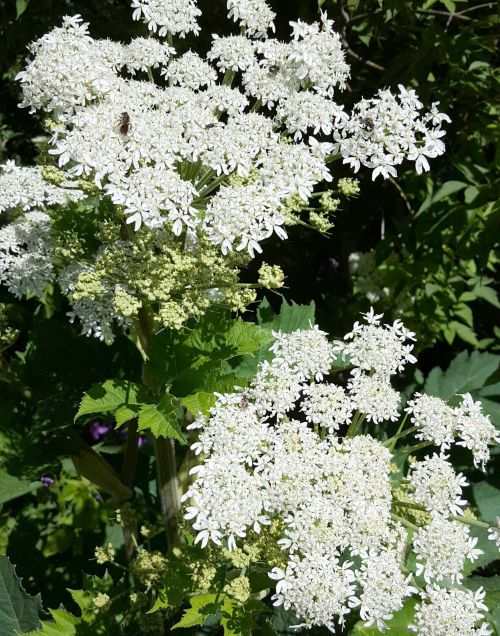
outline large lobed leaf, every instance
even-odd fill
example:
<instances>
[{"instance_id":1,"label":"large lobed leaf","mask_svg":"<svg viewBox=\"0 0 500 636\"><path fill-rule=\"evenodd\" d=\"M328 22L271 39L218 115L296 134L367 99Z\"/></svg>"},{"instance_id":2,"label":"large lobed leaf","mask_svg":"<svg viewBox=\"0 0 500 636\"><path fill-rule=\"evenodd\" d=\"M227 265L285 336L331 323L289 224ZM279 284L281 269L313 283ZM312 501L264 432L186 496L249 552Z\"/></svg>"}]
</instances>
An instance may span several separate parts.
<instances>
[{"instance_id":1,"label":"large lobed leaf","mask_svg":"<svg viewBox=\"0 0 500 636\"><path fill-rule=\"evenodd\" d=\"M21 581L17 576L14 567L7 557L0 556L0 633L3 636L14 636L19 633L23 633L37 628L40 624L39 614L42 612L41 596L32 597L27 594L22 587Z\"/></svg>"}]
</instances>

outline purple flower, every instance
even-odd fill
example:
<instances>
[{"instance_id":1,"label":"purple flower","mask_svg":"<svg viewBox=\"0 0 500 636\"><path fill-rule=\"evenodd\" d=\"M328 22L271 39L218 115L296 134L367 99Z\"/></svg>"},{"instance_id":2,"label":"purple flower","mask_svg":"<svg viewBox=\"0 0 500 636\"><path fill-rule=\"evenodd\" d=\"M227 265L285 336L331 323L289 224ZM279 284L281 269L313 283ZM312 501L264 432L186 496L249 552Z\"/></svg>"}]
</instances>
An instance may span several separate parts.
<instances>
[{"instance_id":1,"label":"purple flower","mask_svg":"<svg viewBox=\"0 0 500 636\"><path fill-rule=\"evenodd\" d=\"M41 483L46 487L49 487L55 483L55 480L50 477L51 476L46 475L42 475L40 479Z\"/></svg>"},{"instance_id":2,"label":"purple flower","mask_svg":"<svg viewBox=\"0 0 500 636\"><path fill-rule=\"evenodd\" d=\"M137 441L137 447L140 448L148 444L148 440L146 436L140 435L139 434Z\"/></svg>"},{"instance_id":3,"label":"purple flower","mask_svg":"<svg viewBox=\"0 0 500 636\"><path fill-rule=\"evenodd\" d=\"M110 425L105 425L98 421L95 421L90 424L89 431L90 436L93 441L96 442L100 441L112 428Z\"/></svg>"}]
</instances>

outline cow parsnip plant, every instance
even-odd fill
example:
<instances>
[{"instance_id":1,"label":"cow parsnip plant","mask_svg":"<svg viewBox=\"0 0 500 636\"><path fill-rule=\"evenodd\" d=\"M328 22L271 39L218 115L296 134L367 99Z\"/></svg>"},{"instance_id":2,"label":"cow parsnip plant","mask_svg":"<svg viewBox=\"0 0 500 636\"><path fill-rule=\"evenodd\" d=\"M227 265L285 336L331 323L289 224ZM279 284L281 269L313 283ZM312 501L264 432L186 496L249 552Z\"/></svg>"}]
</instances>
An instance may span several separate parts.
<instances>
[{"instance_id":1,"label":"cow parsnip plant","mask_svg":"<svg viewBox=\"0 0 500 636\"><path fill-rule=\"evenodd\" d=\"M87 530L98 533L113 519L123 538L123 551L108 539L95 548L95 570L71 596L80 609L78 617L62 609L52 611L52 621L15 621L29 605L30 618L37 603L25 596L10 565L1 561L9 589L18 589L9 629L40 634L168 633L171 628L222 627L226 634L280 633L278 607L282 606L301 628L383 630L397 611L413 611L407 623L418 634L487 634L488 596L482 586L472 592L463 581L470 563L498 542L498 527L477 518L461 495L467 479L454 471L447 454L455 442L472 452L474 466L484 467L498 435L479 404L467 393L456 406L419 393L404 408L389 379L413 361L411 334L399 321L384 326L372 311L343 341L331 345L308 313L285 304L281 315L257 325L229 316L256 301L256 288L279 289L285 277L278 265L261 265L256 283L241 283L240 274L273 234L285 241L288 226L304 224L326 233L341 196L357 195L359 186L353 178L334 179L330 165L339 159L355 172L368 167L373 178L394 178L401 163L411 161L419 175L444 151L442 123L450 120L434 102L427 113L414 91L381 89L346 112L339 100L350 73L340 38L326 14L316 23L293 22L287 43L272 38L274 14L264 1L228 1L229 16L240 28L239 34L214 38L205 58L192 51L177 56L174 39L200 33L196 3L133 0L133 18L146 24L150 34L125 43L94 39L78 14L33 43L25 69L19 73L24 106L45 114L46 147L36 168L6 163L0 173L0 210L6 222L0 229L0 280L14 296L39 298L47 317L61 310L85 333L114 346L129 338L142 358L141 378L120 372L86 391L74 420L81 424L110 413L117 427L127 427L121 474L97 450L69 432L66 452L74 461L57 480L45 475L43 485L60 489L36 510L37 519L50 519L40 544L47 555L63 554L65 542L85 543L79 533L52 531L54 524L66 529L92 511ZM2 357L2 375L28 400L34 397L18 372L44 340L39 337L12 366ZM2 311L2 347L11 347L18 334ZM338 382L322 380L343 367L352 371ZM431 445L438 450L420 460L412 455ZM100 491L112 495L105 511L99 508ZM152 501L150 481L159 498Z\"/></svg>"}]
</instances>

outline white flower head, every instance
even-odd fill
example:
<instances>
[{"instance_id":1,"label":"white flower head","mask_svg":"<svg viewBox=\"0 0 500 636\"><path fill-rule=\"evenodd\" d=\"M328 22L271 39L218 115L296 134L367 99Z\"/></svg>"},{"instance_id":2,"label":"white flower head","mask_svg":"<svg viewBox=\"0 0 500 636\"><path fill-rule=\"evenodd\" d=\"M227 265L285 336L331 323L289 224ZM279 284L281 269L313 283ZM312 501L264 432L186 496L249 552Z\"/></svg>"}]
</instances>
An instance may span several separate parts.
<instances>
[{"instance_id":1,"label":"white flower head","mask_svg":"<svg viewBox=\"0 0 500 636\"><path fill-rule=\"evenodd\" d=\"M459 408L459 415L456 428L458 437L462 438L456 443L471 450L473 454L475 466L484 468L485 464L490 460L490 454L489 445L500 443L500 434L491 421L489 416L483 412L481 402L477 401L475 402L470 394L465 394L462 398L462 403Z\"/></svg>"},{"instance_id":2,"label":"white flower head","mask_svg":"<svg viewBox=\"0 0 500 636\"><path fill-rule=\"evenodd\" d=\"M176 35L182 38L191 32L197 35L200 30L196 19L202 14L194 0L132 0L133 16L134 21L142 19L147 25L149 30L164 38L167 34Z\"/></svg>"},{"instance_id":3,"label":"white flower head","mask_svg":"<svg viewBox=\"0 0 500 636\"><path fill-rule=\"evenodd\" d=\"M476 548L477 538L471 537L469 533L469 527L457 521L451 521L438 514L434 514L429 524L418 529L413 536L413 547L417 560L416 572L418 577L421 573L427 583L438 582L448 578L455 582L460 583L463 577L462 572L466 558L470 561L476 560L483 551Z\"/></svg>"},{"instance_id":4,"label":"white flower head","mask_svg":"<svg viewBox=\"0 0 500 636\"><path fill-rule=\"evenodd\" d=\"M462 489L468 485L467 480L461 473L457 474L445 455L434 454L432 457L428 457L413 464L410 477L411 498L418 504L424 505L429 511L443 514L461 515L467 502L462 498Z\"/></svg>"},{"instance_id":5,"label":"white flower head","mask_svg":"<svg viewBox=\"0 0 500 636\"><path fill-rule=\"evenodd\" d=\"M440 398L416 393L413 399L408 401L405 411L409 413L411 422L419 428L415 437L427 441L431 441L443 450L449 448L453 441L456 435L458 416L458 410L448 405Z\"/></svg>"},{"instance_id":6,"label":"white flower head","mask_svg":"<svg viewBox=\"0 0 500 636\"><path fill-rule=\"evenodd\" d=\"M409 627L420 636L489 636L492 632L486 623L481 623L488 609L484 602L486 593L482 587L478 588L474 593L472 590L455 588L447 589L442 587L430 586L421 594L422 602L416 606L415 623Z\"/></svg>"},{"instance_id":7,"label":"white flower head","mask_svg":"<svg viewBox=\"0 0 500 636\"><path fill-rule=\"evenodd\" d=\"M334 349L354 365L356 374L360 372L373 372L379 377L384 378L403 370L407 363L415 363L416 359L412 354L413 345L406 342L415 339L414 334L404 328L400 320L396 320L392 325L379 323L383 315L375 315L372 308L369 313L364 314L367 324L355 323L351 332L344 337L345 342L337 342Z\"/></svg>"},{"instance_id":8,"label":"white flower head","mask_svg":"<svg viewBox=\"0 0 500 636\"><path fill-rule=\"evenodd\" d=\"M275 14L264 0L227 0L228 17L239 23L245 30L245 32L248 36L257 38L266 37L268 30L275 31L274 22Z\"/></svg>"}]
</instances>

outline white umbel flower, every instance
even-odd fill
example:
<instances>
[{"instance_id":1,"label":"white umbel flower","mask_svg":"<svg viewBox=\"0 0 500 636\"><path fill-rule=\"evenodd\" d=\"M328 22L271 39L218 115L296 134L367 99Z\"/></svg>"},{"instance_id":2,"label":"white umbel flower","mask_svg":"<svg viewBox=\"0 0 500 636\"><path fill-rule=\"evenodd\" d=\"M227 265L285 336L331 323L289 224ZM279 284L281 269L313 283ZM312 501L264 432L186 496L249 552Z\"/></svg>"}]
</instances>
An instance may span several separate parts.
<instances>
[{"instance_id":1,"label":"white umbel flower","mask_svg":"<svg viewBox=\"0 0 500 636\"><path fill-rule=\"evenodd\" d=\"M350 117L346 121L342 121L334 135L336 150L342 154L344 163L348 164L357 172L361 165L371 168L373 181L380 175L385 178L398 176L396 166L400 165L404 159L414 161L417 174L430 169L428 158L434 158L444 153L445 147L441 139L446 134L440 127L441 122L449 118L445 115L440 117L432 112L421 115L422 104L418 99L414 91L409 91L400 85L399 94L395 96L387 89L378 91L377 96L369 100L363 99L355 105Z\"/></svg>"},{"instance_id":2,"label":"white umbel flower","mask_svg":"<svg viewBox=\"0 0 500 636\"><path fill-rule=\"evenodd\" d=\"M49 112L53 112L58 116L65 113L70 113L112 90L116 80L115 69L100 47L96 46L88 32L88 23L83 23L79 14L72 17L66 16L63 21L63 26L55 28L30 46L30 52L34 57L16 77L20 81L23 92L23 100L20 105L30 107L31 112L42 108Z\"/></svg>"},{"instance_id":3,"label":"white umbel flower","mask_svg":"<svg viewBox=\"0 0 500 636\"><path fill-rule=\"evenodd\" d=\"M352 401L343 388L337 385L324 383L325 384L312 384L304 390L305 398L301 405L301 409L304 413L307 421L325 428L331 433L337 431L341 426L350 422L354 408Z\"/></svg>"},{"instance_id":4,"label":"white umbel flower","mask_svg":"<svg viewBox=\"0 0 500 636\"><path fill-rule=\"evenodd\" d=\"M247 35L255 38L266 37L268 30L275 31L274 22L275 14L264 0L227 0L228 17L238 23L244 28Z\"/></svg>"},{"instance_id":5,"label":"white umbel flower","mask_svg":"<svg viewBox=\"0 0 500 636\"><path fill-rule=\"evenodd\" d=\"M356 597L354 581L355 577L351 563L347 561L341 564L335 556L318 553L313 553L301 558L292 556L286 570L275 567L269 575L276 582L276 594L272 597L276 606L283 605L285 610L292 608L295 613L306 621L308 625L325 625L333 630L336 618L342 625L352 605L356 604Z\"/></svg>"},{"instance_id":6,"label":"white umbel flower","mask_svg":"<svg viewBox=\"0 0 500 636\"><path fill-rule=\"evenodd\" d=\"M334 357L332 346L328 341L326 332L321 331L315 324L311 329L297 330L291 333L273 332L275 340L271 348L275 355L273 366L278 366L282 365L292 369L306 380L315 379L320 382L325 374L329 374Z\"/></svg>"},{"instance_id":7,"label":"white umbel flower","mask_svg":"<svg viewBox=\"0 0 500 636\"><path fill-rule=\"evenodd\" d=\"M462 403L459 408L459 415L456 428L458 436L462 439L456 443L471 450L473 454L475 466L484 468L485 464L489 461L490 455L489 445L500 443L500 434L492 423L489 416L483 413L482 406L479 401L475 402L470 394L465 394L462 399Z\"/></svg>"},{"instance_id":8,"label":"white umbel flower","mask_svg":"<svg viewBox=\"0 0 500 636\"><path fill-rule=\"evenodd\" d=\"M200 30L196 19L202 14L194 0L132 0L131 5L133 9L133 19L138 20L142 19L147 25L149 30L164 38L167 34L176 35L182 38L191 32L197 35Z\"/></svg>"},{"instance_id":9,"label":"white umbel flower","mask_svg":"<svg viewBox=\"0 0 500 636\"><path fill-rule=\"evenodd\" d=\"M25 211L46 206L62 205L70 201L78 201L84 197L83 192L77 188L73 188L71 182L67 181L67 187L56 186L46 182L42 176L41 167L17 167L13 161L8 161L0 167L0 213L15 208Z\"/></svg>"},{"instance_id":10,"label":"white umbel flower","mask_svg":"<svg viewBox=\"0 0 500 636\"><path fill-rule=\"evenodd\" d=\"M241 35L235 36L220 37L214 34L211 49L207 54L207 58L212 61L216 60L217 67L223 72L229 70L234 72L243 71L255 63L254 48L252 41Z\"/></svg>"},{"instance_id":11,"label":"white umbel flower","mask_svg":"<svg viewBox=\"0 0 500 636\"><path fill-rule=\"evenodd\" d=\"M197 54L191 51L189 51L180 57L170 62L168 66L162 73L170 80L174 86L179 86L195 90L207 86L215 84L217 78L217 74L210 64L204 60Z\"/></svg>"},{"instance_id":12,"label":"white umbel flower","mask_svg":"<svg viewBox=\"0 0 500 636\"><path fill-rule=\"evenodd\" d=\"M153 38L136 37L124 47L123 54L123 63L127 70L133 74L140 70L144 72L150 69L166 65L171 57L176 52L173 48Z\"/></svg>"},{"instance_id":13,"label":"white umbel flower","mask_svg":"<svg viewBox=\"0 0 500 636\"><path fill-rule=\"evenodd\" d=\"M359 596L360 604L360 617L366 627L374 626L382 632L386 627L386 621L390 620L397 611L402 608L405 598L417 592L416 588L411 585L412 574L405 576L401 570L401 564L396 554L391 551L378 552L374 549L361 553L362 563L356 574L357 581L363 590Z\"/></svg>"},{"instance_id":14,"label":"white umbel flower","mask_svg":"<svg viewBox=\"0 0 500 636\"><path fill-rule=\"evenodd\" d=\"M304 87L309 87L320 95L332 98L336 88L343 90L346 85L346 81L349 76L349 67L345 60L345 56L341 43L340 37L333 29L333 22L322 13L321 23L315 23L308 25L299 21L290 23L293 29L293 39L290 45L290 51L287 59L290 69Z\"/></svg>"},{"instance_id":15,"label":"white umbel flower","mask_svg":"<svg viewBox=\"0 0 500 636\"><path fill-rule=\"evenodd\" d=\"M192 469L191 473L197 475L197 479L184 496L182 500L191 500L187 512L187 518L194 519L193 527L197 532L195 543L201 542L201 547L205 547L210 540L217 544L221 543L222 538L226 538L229 549L236 548L236 537L244 537L248 528L252 528L258 533L261 524L269 523L264 508L263 492L258 474L251 474L230 455L214 455L203 464Z\"/></svg>"},{"instance_id":16,"label":"white umbel flower","mask_svg":"<svg viewBox=\"0 0 500 636\"><path fill-rule=\"evenodd\" d=\"M381 379L376 376L358 375L349 380L348 386L355 408L365 415L367 420L376 423L388 420L393 421L397 420L399 416L399 407L401 399L400 394L396 392L387 380Z\"/></svg>"},{"instance_id":17,"label":"white umbel flower","mask_svg":"<svg viewBox=\"0 0 500 636\"><path fill-rule=\"evenodd\" d=\"M10 292L19 298L29 292L41 297L49 285L54 279L54 271L53 266L55 246L51 237L50 217L41 211L33 210L21 216L11 223L0 228L0 283L6 285Z\"/></svg>"},{"instance_id":18,"label":"white umbel flower","mask_svg":"<svg viewBox=\"0 0 500 636\"><path fill-rule=\"evenodd\" d=\"M340 353L346 358L360 371L373 372L378 376L384 378L404 369L407 363L415 363L416 359L412 354L413 344L407 344L407 340L414 340L416 335L404 328L400 320L396 320L392 325L381 325L380 321L383 315L376 315L372 309L364 315L367 324L355 323L351 332L344 337L345 342L336 343L335 350Z\"/></svg>"},{"instance_id":19,"label":"white umbel flower","mask_svg":"<svg viewBox=\"0 0 500 636\"><path fill-rule=\"evenodd\" d=\"M457 474L445 455L435 454L431 457L427 457L423 460L413 464L410 475L410 495L413 501L424 506L431 512L458 515L463 514L463 508L468 502L462 498L462 489L468 485L467 479L461 473Z\"/></svg>"},{"instance_id":20,"label":"white umbel flower","mask_svg":"<svg viewBox=\"0 0 500 636\"><path fill-rule=\"evenodd\" d=\"M226 254L234 249L238 251L247 250L253 258L255 252L262 253L260 243L275 233L282 239L288 237L283 227L285 220L279 211L282 206L281 197L270 189L265 189L257 183L249 185L232 187L224 186L211 200L204 219L204 228L209 241L216 245L220 245L222 253Z\"/></svg>"},{"instance_id":21,"label":"white umbel flower","mask_svg":"<svg viewBox=\"0 0 500 636\"><path fill-rule=\"evenodd\" d=\"M439 398L418 393L416 393L413 399L408 401L405 411L409 413L411 421L418 429L416 436L419 439L432 442L443 449L448 449L454 440L456 434L459 412L456 408L452 408Z\"/></svg>"},{"instance_id":22,"label":"white umbel flower","mask_svg":"<svg viewBox=\"0 0 500 636\"><path fill-rule=\"evenodd\" d=\"M429 524L418 529L413 536L413 549L416 555L417 561L416 571L417 575L422 575L427 583L438 582L448 578L455 582L460 583L463 577L462 571L466 560L475 561L483 551L476 548L477 538L471 537L469 527L457 521L451 521L435 513Z\"/></svg>"},{"instance_id":23,"label":"white umbel flower","mask_svg":"<svg viewBox=\"0 0 500 636\"><path fill-rule=\"evenodd\" d=\"M482 587L478 588L475 592L467 589L453 588L449 589L433 586L427 588L425 592L421 594L422 602L416 606L414 624L408 627L419 636L488 636L493 633L486 623L480 623L484 618L488 609L484 602L486 593Z\"/></svg>"}]
</instances>

